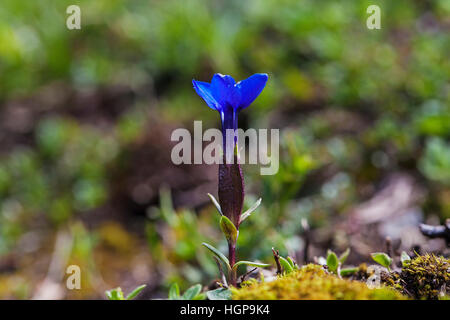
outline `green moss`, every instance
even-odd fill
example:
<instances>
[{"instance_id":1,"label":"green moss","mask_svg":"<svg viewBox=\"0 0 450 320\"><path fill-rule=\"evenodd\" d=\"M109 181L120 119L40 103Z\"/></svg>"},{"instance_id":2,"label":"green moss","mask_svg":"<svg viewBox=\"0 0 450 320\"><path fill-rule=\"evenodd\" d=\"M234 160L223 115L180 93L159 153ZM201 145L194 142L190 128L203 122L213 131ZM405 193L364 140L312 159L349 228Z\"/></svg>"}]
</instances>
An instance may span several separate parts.
<instances>
[{"instance_id":1,"label":"green moss","mask_svg":"<svg viewBox=\"0 0 450 320\"><path fill-rule=\"evenodd\" d=\"M400 273L393 273L390 280L389 280L394 287L416 299L438 299L450 293L450 260L443 257L438 257L432 254L425 254L427 255L418 256L410 261L408 264L403 267Z\"/></svg>"},{"instance_id":2,"label":"green moss","mask_svg":"<svg viewBox=\"0 0 450 320\"><path fill-rule=\"evenodd\" d=\"M374 289L368 288L366 284L358 281L341 279L334 275L327 273L321 266L317 265L309 264L287 275L281 276L276 280L269 282L258 282L254 280L246 283L241 289L232 288L232 299L235 300L356 300L390 300L405 299L407 298L395 290L385 287Z\"/></svg>"}]
</instances>

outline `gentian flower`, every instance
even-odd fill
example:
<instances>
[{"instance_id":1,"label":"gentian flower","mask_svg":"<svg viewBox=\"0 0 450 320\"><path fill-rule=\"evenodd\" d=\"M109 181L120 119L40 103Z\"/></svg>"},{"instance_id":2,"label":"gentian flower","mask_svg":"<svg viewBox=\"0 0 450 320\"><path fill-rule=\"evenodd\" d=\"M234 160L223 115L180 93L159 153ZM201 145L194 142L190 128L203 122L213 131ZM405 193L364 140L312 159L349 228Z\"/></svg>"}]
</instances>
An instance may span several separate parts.
<instances>
[{"instance_id":1,"label":"gentian flower","mask_svg":"<svg viewBox=\"0 0 450 320\"><path fill-rule=\"evenodd\" d=\"M268 74L255 74L248 78L237 83L230 75L214 74L211 83L193 80L193 85L198 95L202 97L210 108L219 112L221 117L223 138L223 145L224 153L232 151L233 152L237 142L237 135L230 141L227 140L227 129L231 129L235 132L238 127L238 115L240 111L248 107L258 96L263 90L268 79Z\"/></svg>"},{"instance_id":2,"label":"gentian flower","mask_svg":"<svg viewBox=\"0 0 450 320\"><path fill-rule=\"evenodd\" d=\"M263 90L268 79L267 74L255 74L248 78L237 83L230 75L215 74L210 83L193 80L193 85L196 91L205 101L209 107L219 112L222 124L223 146L223 161L219 163L219 176L218 191L220 208L218 208L222 216L220 220L220 226L227 239L229 255L227 260L217 250L208 244L203 244L226 264L229 270L230 284L236 286L237 282L236 266L240 264L249 264L248 260L236 263L236 246L244 198L244 181L242 171L239 163L237 130L238 126L238 115L240 111L248 107L258 96ZM267 266L265 265L251 262L250 265ZM241 219L246 219L247 211Z\"/></svg>"},{"instance_id":3,"label":"gentian flower","mask_svg":"<svg viewBox=\"0 0 450 320\"><path fill-rule=\"evenodd\" d=\"M239 228L240 220L244 197L244 180L237 153L237 140L238 118L239 112L246 108L257 98L264 88L268 79L268 74L257 73L237 83L230 75L215 74L212 79L211 83L193 80L193 86L199 96L203 98L206 103L210 108L219 112L222 124L223 143L224 159L226 160L219 164L219 188L218 192L221 209L223 214L231 220L237 229ZM226 133L230 128L233 134L231 137Z\"/></svg>"}]
</instances>

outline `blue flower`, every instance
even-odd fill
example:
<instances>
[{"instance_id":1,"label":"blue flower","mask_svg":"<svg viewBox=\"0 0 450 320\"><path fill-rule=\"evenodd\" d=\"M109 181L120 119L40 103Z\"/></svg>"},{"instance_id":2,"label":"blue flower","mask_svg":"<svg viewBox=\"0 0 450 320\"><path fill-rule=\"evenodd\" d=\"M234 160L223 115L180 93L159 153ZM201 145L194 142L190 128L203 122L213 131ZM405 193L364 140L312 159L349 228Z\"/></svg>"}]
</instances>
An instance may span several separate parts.
<instances>
[{"instance_id":1,"label":"blue flower","mask_svg":"<svg viewBox=\"0 0 450 320\"><path fill-rule=\"evenodd\" d=\"M223 144L225 163L219 163L219 172L218 195L222 213L231 220L237 229L239 229L240 221L244 198L244 180L238 157L236 152L227 152L227 150L235 150L237 143L238 113L242 110L246 108L257 98L264 88L268 79L268 74L255 74L248 78L237 83L230 75L215 74L210 83L193 80L193 85L198 95L202 97L210 108L217 110L220 114L222 124ZM234 255L235 243L230 243L230 263L234 264ZM227 139L227 130L233 129L233 139ZM231 157L233 161L229 161Z\"/></svg>"},{"instance_id":2,"label":"blue flower","mask_svg":"<svg viewBox=\"0 0 450 320\"><path fill-rule=\"evenodd\" d=\"M213 76L211 83L193 80L193 85L196 91L205 101L209 107L220 112L227 106L231 106L235 111L239 111L248 107L258 96L264 88L268 79L268 75L261 73L255 74L248 78L237 83L235 81L231 76L219 74L218 73Z\"/></svg>"},{"instance_id":3,"label":"blue flower","mask_svg":"<svg viewBox=\"0 0 450 320\"><path fill-rule=\"evenodd\" d=\"M246 108L257 98L264 88L268 79L268 74L259 73L253 75L246 79L236 83L234 79L230 75L215 74L212 79L211 83L193 80L193 86L199 96L201 96L210 108L216 110L220 113L224 143L224 150L230 150L226 148L226 130L229 129L237 130L238 118L238 113L242 110ZM233 145L237 141L235 136Z\"/></svg>"}]
</instances>

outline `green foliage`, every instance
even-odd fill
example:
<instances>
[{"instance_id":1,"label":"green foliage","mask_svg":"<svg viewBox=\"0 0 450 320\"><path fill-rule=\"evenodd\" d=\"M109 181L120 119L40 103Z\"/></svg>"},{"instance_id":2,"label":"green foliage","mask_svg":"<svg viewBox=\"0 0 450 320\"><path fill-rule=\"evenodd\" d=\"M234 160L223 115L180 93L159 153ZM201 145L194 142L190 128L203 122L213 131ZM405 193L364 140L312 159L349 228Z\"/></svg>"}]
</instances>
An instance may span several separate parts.
<instances>
[{"instance_id":1,"label":"green foliage","mask_svg":"<svg viewBox=\"0 0 450 320\"><path fill-rule=\"evenodd\" d=\"M335 273L337 274L339 266L339 261L336 254L333 251L329 250L328 251L326 261L326 263L330 272Z\"/></svg>"},{"instance_id":2,"label":"green foliage","mask_svg":"<svg viewBox=\"0 0 450 320\"><path fill-rule=\"evenodd\" d=\"M160 195L160 206L149 208L149 220L146 225L147 242L152 256L156 263L166 270L172 271L167 273L164 281L165 287L168 288L170 283L177 282L183 290L188 284L208 281L215 276L217 271L215 263L210 258L209 254L204 250L199 250L199 243L211 241L213 237L218 239L220 232L211 226L217 225L218 215L208 212L197 215L194 211L182 209L177 211L173 208L170 191L161 188ZM162 239L158 236L161 234L167 235Z\"/></svg>"},{"instance_id":3,"label":"green foliage","mask_svg":"<svg viewBox=\"0 0 450 320\"><path fill-rule=\"evenodd\" d=\"M170 288L169 290L169 294L168 296L169 300L175 300L180 297L180 291L179 287L177 283L173 283Z\"/></svg>"},{"instance_id":4,"label":"green foliage","mask_svg":"<svg viewBox=\"0 0 450 320\"><path fill-rule=\"evenodd\" d=\"M106 297L110 300L132 300L137 296L138 296L141 291L147 286L145 284L137 287L125 297L124 296L122 289L119 287L109 290L105 291L105 293Z\"/></svg>"},{"instance_id":5,"label":"green foliage","mask_svg":"<svg viewBox=\"0 0 450 320\"><path fill-rule=\"evenodd\" d=\"M294 260L289 256L286 257L288 258L286 258L289 263L293 269L298 269L298 266Z\"/></svg>"},{"instance_id":6,"label":"green foliage","mask_svg":"<svg viewBox=\"0 0 450 320\"><path fill-rule=\"evenodd\" d=\"M221 215L223 215L220 205L213 195L209 193L207 193L208 197L212 200L211 201L214 205L220 214Z\"/></svg>"},{"instance_id":7,"label":"green foliage","mask_svg":"<svg viewBox=\"0 0 450 320\"><path fill-rule=\"evenodd\" d=\"M241 222L248 218L253 212L254 211L258 208L262 201L262 200L260 197L251 207L242 214L240 220Z\"/></svg>"},{"instance_id":8,"label":"green foliage","mask_svg":"<svg viewBox=\"0 0 450 320\"><path fill-rule=\"evenodd\" d=\"M420 2L380 0L382 12L389 12L389 19L382 19L382 31L374 32L365 28L365 11L370 2L295 0L233 0L217 3L194 0L183 6L179 0L117 0L79 1L82 11L82 29L70 33L64 26L69 0L59 2L3 0L0 9L0 73L5 76L0 83L1 117L5 123L2 138L6 139L0 161L0 254L11 252L36 221L45 220L58 227L76 216L100 208L115 195L111 187L122 184L110 172L133 165L126 157L133 142L146 140L147 109L152 89L151 104L161 122L189 123L201 114L209 128L215 125L215 115L204 115L204 107L188 85L193 77L206 80L214 69L242 78L253 72L270 72L271 82L255 104L248 126L263 128L274 119L280 119L280 169L276 176L247 175L248 190L260 190L265 202L258 207L259 213L242 224L239 238L240 256L265 262L269 255L264 249L274 246L284 249L299 250L300 219L306 218L315 229L327 225L336 212L346 212L361 196L360 187L374 184L387 172L405 168L409 171L420 170L430 191L425 197L431 205L423 208L426 214L430 209L442 218L449 215L449 145L450 127L448 98L449 42L445 27L450 12L446 1L435 0L424 6ZM189 283L206 282L216 276L215 264L203 250L198 250L198 243L218 238L217 232L209 227L220 220L208 211L177 210L166 207L149 209L150 220L146 227L149 250L156 265L165 270L163 287L176 280L183 289ZM91 115L81 116L71 102L101 88L122 87L131 88L137 99L137 105L126 103L122 114L104 127L103 122L114 108L108 104L100 125L89 123ZM306 182L320 168L331 168L335 173L317 186ZM11 108L23 121L14 122L7 128L3 112ZM260 201L250 195L244 204L249 210ZM227 247L224 240L214 243L221 252ZM432 17L432 24L426 23L424 17Z\"/></svg>"},{"instance_id":9,"label":"green foliage","mask_svg":"<svg viewBox=\"0 0 450 320\"><path fill-rule=\"evenodd\" d=\"M386 253L378 252L376 253L372 253L371 256L374 261L381 265L389 270L390 270L390 266L392 262L392 260Z\"/></svg>"},{"instance_id":10,"label":"green foliage","mask_svg":"<svg viewBox=\"0 0 450 320\"><path fill-rule=\"evenodd\" d=\"M212 246L206 243L202 243L203 247L204 246L212 252L218 259L220 261L224 264L227 268L228 273L231 274L231 272L236 272L239 266L247 265L248 266L261 268L271 266L268 264L258 262L246 261L242 260L237 262L231 268L228 258L219 251L219 250ZM226 216L222 216L223 219ZM230 222L232 225L231 221Z\"/></svg>"},{"instance_id":11,"label":"green foliage","mask_svg":"<svg viewBox=\"0 0 450 320\"><path fill-rule=\"evenodd\" d=\"M210 300L231 300L231 290L224 288L217 288L219 289L211 290L206 292L207 298Z\"/></svg>"},{"instance_id":12,"label":"green foliage","mask_svg":"<svg viewBox=\"0 0 450 320\"><path fill-rule=\"evenodd\" d=\"M404 251L402 251L401 256L401 262L403 267L405 267L410 263L411 259L409 255Z\"/></svg>"},{"instance_id":13,"label":"green foliage","mask_svg":"<svg viewBox=\"0 0 450 320\"><path fill-rule=\"evenodd\" d=\"M197 284L190 287L183 293L185 294L180 295L180 291L177 283L173 283L171 287L170 287L168 299L171 300L205 300L207 296L203 293L201 293L202 288L201 284Z\"/></svg>"},{"instance_id":14,"label":"green foliage","mask_svg":"<svg viewBox=\"0 0 450 320\"><path fill-rule=\"evenodd\" d=\"M359 268L357 267L350 267L348 268L344 268L340 269L340 275L343 277L349 276L353 274L354 274L359 271Z\"/></svg>"},{"instance_id":15,"label":"green foliage","mask_svg":"<svg viewBox=\"0 0 450 320\"><path fill-rule=\"evenodd\" d=\"M271 265L269 264L261 263L257 262L247 261L242 260L237 262L236 262L233 267L233 269L237 269L238 267L242 265L246 265L248 266L261 268L265 267L269 267Z\"/></svg>"},{"instance_id":16,"label":"green foliage","mask_svg":"<svg viewBox=\"0 0 450 320\"><path fill-rule=\"evenodd\" d=\"M135 288L131 293L130 292L126 298L126 300L131 300L135 298L146 286L147 285L142 285Z\"/></svg>"},{"instance_id":17,"label":"green foliage","mask_svg":"<svg viewBox=\"0 0 450 320\"><path fill-rule=\"evenodd\" d=\"M242 288L232 288L232 299L235 300L360 300L402 300L407 298L392 289L384 287L377 289L369 289L366 284L358 281L348 280L342 279L333 274L327 273L321 266L309 264L288 274L278 277L276 280L268 282L259 282L255 280L247 281Z\"/></svg>"},{"instance_id":18,"label":"green foliage","mask_svg":"<svg viewBox=\"0 0 450 320\"><path fill-rule=\"evenodd\" d=\"M404 264L400 273L392 273L388 283L399 290L417 299L437 299L444 298L450 294L450 260L443 257L436 256L432 254L428 254L424 255L420 255L412 259L408 260L409 262Z\"/></svg>"},{"instance_id":19,"label":"green foliage","mask_svg":"<svg viewBox=\"0 0 450 320\"><path fill-rule=\"evenodd\" d=\"M120 287L118 287L113 289L105 291L105 293L106 297L110 300L125 300L122 290Z\"/></svg>"},{"instance_id":20,"label":"green foliage","mask_svg":"<svg viewBox=\"0 0 450 320\"><path fill-rule=\"evenodd\" d=\"M287 274L293 271L294 269L294 268L288 260L283 257L280 256L279 258L280 264L283 269L283 273L285 273Z\"/></svg>"},{"instance_id":21,"label":"green foliage","mask_svg":"<svg viewBox=\"0 0 450 320\"><path fill-rule=\"evenodd\" d=\"M200 294L201 292L202 287L201 284L197 284L187 289L183 295L181 297L182 299L187 300L204 300L205 298L206 297L202 294Z\"/></svg>"},{"instance_id":22,"label":"green foliage","mask_svg":"<svg viewBox=\"0 0 450 320\"><path fill-rule=\"evenodd\" d=\"M341 268L344 264L348 257L350 253L350 248L348 248L338 257L336 253L330 250L327 251L326 264L330 272L336 274L340 276L345 276L353 273L356 272L357 268L349 268L341 270Z\"/></svg>"},{"instance_id":23,"label":"green foliage","mask_svg":"<svg viewBox=\"0 0 450 320\"><path fill-rule=\"evenodd\" d=\"M279 255L278 251L272 248L272 251L274 255L274 257L277 262L277 269L278 267L277 273L282 274L287 274L299 269L299 268L296 262L289 256L285 258ZM281 270L279 270L280 268L281 266Z\"/></svg>"},{"instance_id":24,"label":"green foliage","mask_svg":"<svg viewBox=\"0 0 450 320\"><path fill-rule=\"evenodd\" d=\"M237 239L238 236L238 232L232 221L222 214L220 221L220 227L228 242L230 242L235 243Z\"/></svg>"},{"instance_id":25,"label":"green foliage","mask_svg":"<svg viewBox=\"0 0 450 320\"><path fill-rule=\"evenodd\" d=\"M446 142L442 138L434 137L427 140L425 149L425 153L420 163L420 167L422 171L429 179L438 181L450 187L450 144Z\"/></svg>"},{"instance_id":26,"label":"green foliage","mask_svg":"<svg viewBox=\"0 0 450 320\"><path fill-rule=\"evenodd\" d=\"M339 257L339 261L341 265L343 265L347 259L351 251L350 248L347 248Z\"/></svg>"},{"instance_id":27,"label":"green foliage","mask_svg":"<svg viewBox=\"0 0 450 320\"><path fill-rule=\"evenodd\" d=\"M229 283L232 287L237 285L237 271L240 266L264 267L268 267L269 264L242 260L237 262L233 260L231 261L227 258L216 248L206 243L202 243L202 245L209 249L214 254L217 261L218 267L222 277L222 281L221 285L227 287ZM236 227L230 219L224 215L222 213L220 205L214 197L210 194L207 194L221 215L219 222L220 228L226 239L229 249L230 254L236 255L234 251L232 254L230 250L236 250L236 245L239 233ZM261 198L257 202L244 213L244 217L241 221L247 218L261 203ZM219 263L223 263L227 268L227 273L224 273ZM226 278L228 274L228 281Z\"/></svg>"},{"instance_id":28,"label":"green foliage","mask_svg":"<svg viewBox=\"0 0 450 320\"><path fill-rule=\"evenodd\" d=\"M208 249L223 263L224 263L228 270L231 270L231 266L230 266L228 258L219 251L219 250L212 246L206 243L202 243L202 245L206 247Z\"/></svg>"}]
</instances>

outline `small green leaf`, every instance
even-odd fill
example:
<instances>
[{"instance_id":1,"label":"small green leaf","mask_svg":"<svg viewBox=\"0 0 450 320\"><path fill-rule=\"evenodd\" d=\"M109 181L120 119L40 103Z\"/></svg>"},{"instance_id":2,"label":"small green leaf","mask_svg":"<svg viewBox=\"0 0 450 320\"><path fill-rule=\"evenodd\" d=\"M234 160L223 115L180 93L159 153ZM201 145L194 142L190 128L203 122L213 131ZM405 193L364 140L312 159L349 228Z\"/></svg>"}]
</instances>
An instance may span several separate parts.
<instances>
[{"instance_id":1,"label":"small green leaf","mask_svg":"<svg viewBox=\"0 0 450 320\"><path fill-rule=\"evenodd\" d=\"M202 288L201 284L191 286L188 290L187 288L186 292L183 294L182 299L185 300L193 300L196 296L200 294Z\"/></svg>"},{"instance_id":2,"label":"small green leaf","mask_svg":"<svg viewBox=\"0 0 450 320\"><path fill-rule=\"evenodd\" d=\"M109 301L110 300L115 300L112 294L112 290L109 290L105 291L105 294Z\"/></svg>"},{"instance_id":3,"label":"small green leaf","mask_svg":"<svg viewBox=\"0 0 450 320\"><path fill-rule=\"evenodd\" d=\"M197 295L191 300L204 300L206 299L206 295L205 293L201 293Z\"/></svg>"},{"instance_id":4,"label":"small green leaf","mask_svg":"<svg viewBox=\"0 0 450 320\"><path fill-rule=\"evenodd\" d=\"M345 268L340 270L340 275L346 277L344 276L348 276L357 272L359 269L358 267L355 267L351 268Z\"/></svg>"},{"instance_id":5,"label":"small green leaf","mask_svg":"<svg viewBox=\"0 0 450 320\"><path fill-rule=\"evenodd\" d=\"M329 270L335 274L339 266L339 260L334 252L330 250L328 250L327 255L327 262L328 270Z\"/></svg>"},{"instance_id":6,"label":"small green leaf","mask_svg":"<svg viewBox=\"0 0 450 320\"><path fill-rule=\"evenodd\" d=\"M371 256L374 261L383 266L389 269L390 264L391 266L392 260L386 253L378 252L376 253L372 253Z\"/></svg>"},{"instance_id":7,"label":"small green leaf","mask_svg":"<svg viewBox=\"0 0 450 320\"><path fill-rule=\"evenodd\" d=\"M334 273L336 273L339 266L339 261L336 254L333 251L329 250L328 250L327 254L326 263L328 267L328 270Z\"/></svg>"},{"instance_id":8,"label":"small green leaf","mask_svg":"<svg viewBox=\"0 0 450 320\"><path fill-rule=\"evenodd\" d=\"M132 291L132 292L127 295L126 300L131 300L137 296L146 286L144 283L143 285L139 286Z\"/></svg>"},{"instance_id":9,"label":"small green leaf","mask_svg":"<svg viewBox=\"0 0 450 320\"><path fill-rule=\"evenodd\" d=\"M410 263L411 259L409 255L404 251L402 251L401 256L401 262L403 266L407 266Z\"/></svg>"},{"instance_id":10,"label":"small green leaf","mask_svg":"<svg viewBox=\"0 0 450 320\"><path fill-rule=\"evenodd\" d=\"M225 216L221 216L220 223L220 227L228 242L231 243L235 243L237 239L238 233L237 229L236 228L229 218Z\"/></svg>"},{"instance_id":11,"label":"small green leaf","mask_svg":"<svg viewBox=\"0 0 450 320\"><path fill-rule=\"evenodd\" d=\"M259 198L249 209L242 214L240 220L241 222L248 218L251 214L252 212L258 208L262 201L262 198Z\"/></svg>"},{"instance_id":12,"label":"small green leaf","mask_svg":"<svg viewBox=\"0 0 450 320\"><path fill-rule=\"evenodd\" d=\"M223 288L218 288L218 289L207 291L206 294L209 300L231 300L231 292L229 289Z\"/></svg>"},{"instance_id":13,"label":"small green leaf","mask_svg":"<svg viewBox=\"0 0 450 320\"><path fill-rule=\"evenodd\" d=\"M207 194L211 200L212 202L213 203L220 214L221 215L223 215L220 204L218 202L212 194L208 193Z\"/></svg>"},{"instance_id":14,"label":"small green leaf","mask_svg":"<svg viewBox=\"0 0 450 320\"><path fill-rule=\"evenodd\" d=\"M202 245L209 249L212 253L216 255L219 259L220 260L227 266L228 270L231 270L231 266L230 266L228 258L225 257L219 250L212 246L206 243L202 243Z\"/></svg>"},{"instance_id":15,"label":"small green leaf","mask_svg":"<svg viewBox=\"0 0 450 320\"><path fill-rule=\"evenodd\" d=\"M261 267L259 268L266 267L270 266L270 264L261 263L257 262L245 261L240 261L236 263L235 263L233 267L234 271L235 270L241 265L247 265L255 267Z\"/></svg>"},{"instance_id":16,"label":"small green leaf","mask_svg":"<svg viewBox=\"0 0 450 320\"><path fill-rule=\"evenodd\" d=\"M288 260L287 260L283 257L279 256L279 260L281 267L282 265L283 270L285 273L289 273L293 271L293 269L291 265Z\"/></svg>"},{"instance_id":17,"label":"small green leaf","mask_svg":"<svg viewBox=\"0 0 450 320\"><path fill-rule=\"evenodd\" d=\"M169 300L175 300L179 299L180 296L180 292L178 284L175 281L171 286L169 290L169 294L168 296Z\"/></svg>"},{"instance_id":18,"label":"small green leaf","mask_svg":"<svg viewBox=\"0 0 450 320\"><path fill-rule=\"evenodd\" d=\"M108 289L107 291L106 289L105 294L108 299L109 300L113 300L112 297L111 293Z\"/></svg>"},{"instance_id":19,"label":"small green leaf","mask_svg":"<svg viewBox=\"0 0 450 320\"><path fill-rule=\"evenodd\" d=\"M293 269L297 269L296 265L292 258L289 256L287 256L286 260L287 258L287 260L290 264Z\"/></svg>"},{"instance_id":20,"label":"small green leaf","mask_svg":"<svg viewBox=\"0 0 450 320\"><path fill-rule=\"evenodd\" d=\"M339 257L339 263L340 261L341 265L343 265L347 259L351 251L350 248L347 248Z\"/></svg>"},{"instance_id":21,"label":"small green leaf","mask_svg":"<svg viewBox=\"0 0 450 320\"><path fill-rule=\"evenodd\" d=\"M177 220L177 216L174 211L173 206L170 189L165 189L167 188L163 187L160 190L160 212L162 216L167 222L171 226L175 225Z\"/></svg>"},{"instance_id":22,"label":"small green leaf","mask_svg":"<svg viewBox=\"0 0 450 320\"><path fill-rule=\"evenodd\" d=\"M112 295L114 298L114 300L124 300L124 296L121 288L119 287L115 290L113 290Z\"/></svg>"},{"instance_id":23,"label":"small green leaf","mask_svg":"<svg viewBox=\"0 0 450 320\"><path fill-rule=\"evenodd\" d=\"M106 295L109 300L124 300L123 292L122 291L120 287L117 287L117 288L106 291L105 292Z\"/></svg>"}]
</instances>

